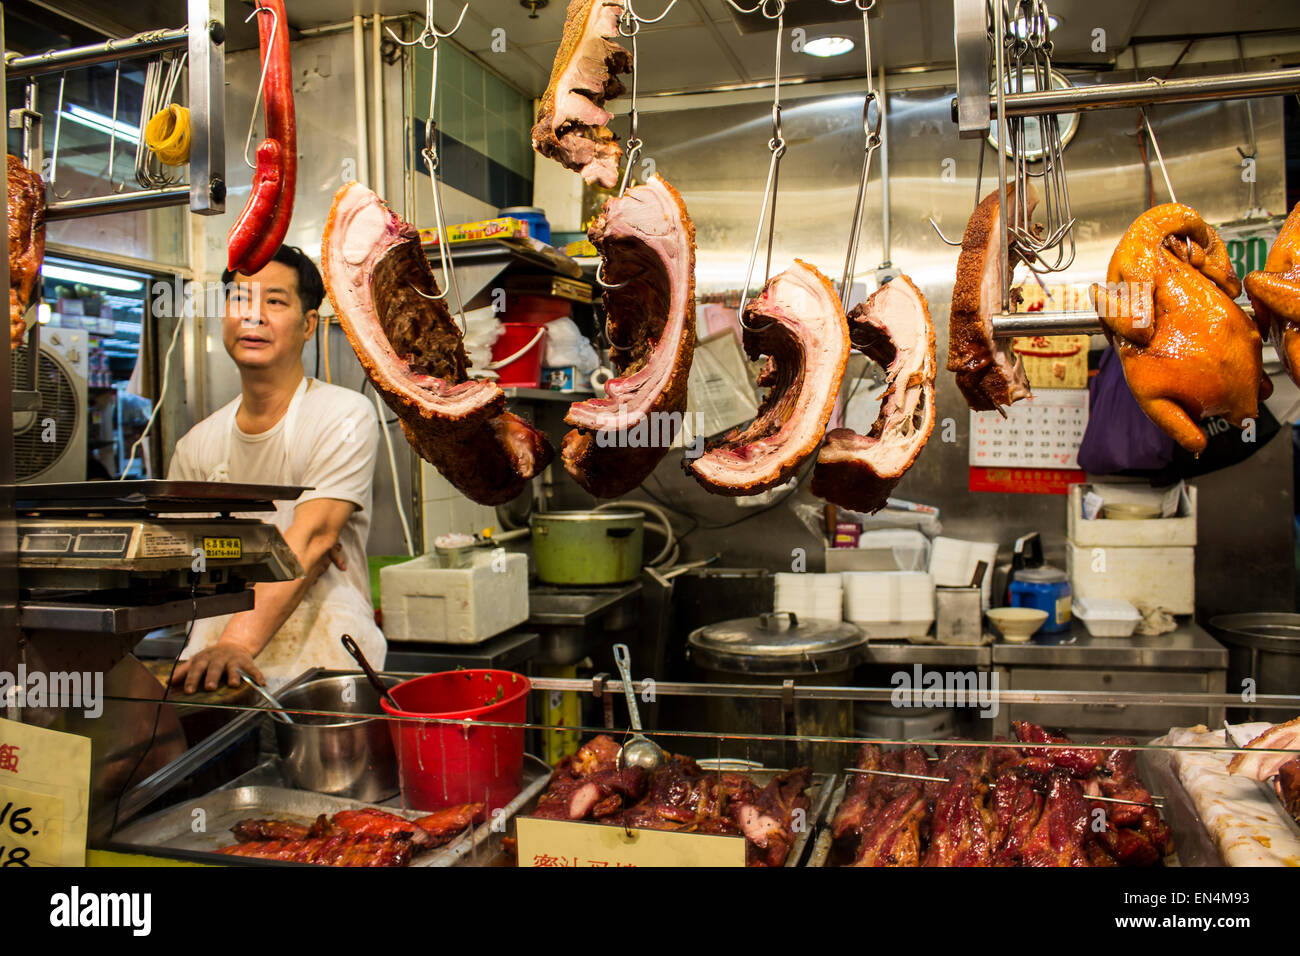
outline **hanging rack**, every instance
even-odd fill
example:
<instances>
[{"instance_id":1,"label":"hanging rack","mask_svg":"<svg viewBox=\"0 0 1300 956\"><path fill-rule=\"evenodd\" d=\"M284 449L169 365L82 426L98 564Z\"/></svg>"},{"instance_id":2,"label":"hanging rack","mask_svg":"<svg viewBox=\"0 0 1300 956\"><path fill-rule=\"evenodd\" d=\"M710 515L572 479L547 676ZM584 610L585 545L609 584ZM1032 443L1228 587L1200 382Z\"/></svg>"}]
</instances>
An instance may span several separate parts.
<instances>
[{"instance_id":1,"label":"hanging rack","mask_svg":"<svg viewBox=\"0 0 1300 956\"><path fill-rule=\"evenodd\" d=\"M744 313L748 302L754 267L763 230L763 223L766 218L768 234L764 275L764 285L770 275L778 185L779 165L787 147L782 131L780 93L781 85L781 61L785 0L762 0L752 8L746 9L731 0L725 1L744 16L759 12L763 17L777 22L774 67L772 119L772 135L767 144L771 155L765 188L737 315L739 323L744 329L752 329L745 322Z\"/></svg>"},{"instance_id":2,"label":"hanging rack","mask_svg":"<svg viewBox=\"0 0 1300 956\"><path fill-rule=\"evenodd\" d=\"M1045 130L1057 114L1103 109L1140 108L1161 103L1181 103L1241 99L1300 93L1300 68L1172 80L1153 77L1148 80L1056 89L1042 83L1032 90L1008 85L1007 55L1019 49L1007 41L1013 11L1029 8L1046 16L1046 6L1035 0L1004 0L958 0L955 7L958 91L952 102L952 116L963 138L987 137L989 121L997 123L999 145L1009 143L1007 120L1035 117L1049 118ZM1010 279L1009 258L1003 253L1002 310L992 317L994 336L1054 335L1101 332L1101 324L1095 311L1015 313L1009 311ZM999 182L1001 249L1016 239L1015 224L1008 222L1006 205L1007 153L999 148ZM992 38L995 82L989 90L987 61L978 57ZM1016 244L1018 254L1029 252L1033 272L1050 271L1042 256ZM1142 117L1169 187L1170 181L1148 118ZM1069 222L1068 211L1063 205L1058 214L1059 222ZM946 243L958 244L940 233ZM1055 169L1064 178L1064 166Z\"/></svg>"}]
</instances>

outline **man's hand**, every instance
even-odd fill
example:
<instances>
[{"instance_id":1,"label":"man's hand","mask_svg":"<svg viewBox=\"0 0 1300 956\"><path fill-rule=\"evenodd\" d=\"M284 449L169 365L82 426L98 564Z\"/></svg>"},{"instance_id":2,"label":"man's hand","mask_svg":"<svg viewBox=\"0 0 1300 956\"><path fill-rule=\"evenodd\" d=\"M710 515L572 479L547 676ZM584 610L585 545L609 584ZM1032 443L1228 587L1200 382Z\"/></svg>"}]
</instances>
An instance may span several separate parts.
<instances>
[{"instance_id":1,"label":"man's hand","mask_svg":"<svg viewBox=\"0 0 1300 956\"><path fill-rule=\"evenodd\" d=\"M195 694L201 682L205 691L217 691L223 677L230 688L238 687L241 681L239 671L243 670L260 685L266 684L264 676L254 663L252 655L245 649L233 643L223 641L198 653L192 658L179 664L176 668L171 683L175 685L184 683L184 693Z\"/></svg>"}]
</instances>

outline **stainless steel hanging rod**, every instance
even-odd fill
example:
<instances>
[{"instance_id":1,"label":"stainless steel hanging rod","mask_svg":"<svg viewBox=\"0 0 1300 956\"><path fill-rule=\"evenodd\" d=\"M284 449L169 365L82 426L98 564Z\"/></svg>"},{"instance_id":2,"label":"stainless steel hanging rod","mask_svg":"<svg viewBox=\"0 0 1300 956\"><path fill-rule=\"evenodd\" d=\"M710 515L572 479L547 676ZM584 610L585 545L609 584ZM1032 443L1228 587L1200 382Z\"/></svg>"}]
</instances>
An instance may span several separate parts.
<instances>
[{"instance_id":1,"label":"stainless steel hanging rod","mask_svg":"<svg viewBox=\"0 0 1300 956\"><path fill-rule=\"evenodd\" d=\"M78 47L11 58L5 64L5 74L8 79L29 78L102 63L147 56L168 50L185 48L188 43L188 27L149 31L129 37ZM224 28L217 24L223 35L211 38L216 42L224 42Z\"/></svg>"},{"instance_id":2,"label":"stainless steel hanging rod","mask_svg":"<svg viewBox=\"0 0 1300 956\"><path fill-rule=\"evenodd\" d=\"M1134 82L1110 83L1062 89L1005 94L1005 108L1007 117L1021 117L1092 110L1136 107L1162 103L1181 103L1211 100L1252 98L1300 92L1300 68L1170 80L1152 79ZM989 97L990 119L996 119L996 99Z\"/></svg>"}]
</instances>

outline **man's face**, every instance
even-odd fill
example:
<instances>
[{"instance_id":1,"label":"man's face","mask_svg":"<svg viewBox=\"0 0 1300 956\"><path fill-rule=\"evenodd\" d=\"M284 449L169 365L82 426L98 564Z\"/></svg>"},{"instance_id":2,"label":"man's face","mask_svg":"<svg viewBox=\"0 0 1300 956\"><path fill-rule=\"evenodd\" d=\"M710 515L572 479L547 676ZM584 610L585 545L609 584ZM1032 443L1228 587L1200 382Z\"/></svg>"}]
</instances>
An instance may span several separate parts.
<instances>
[{"instance_id":1,"label":"man's face","mask_svg":"<svg viewBox=\"0 0 1300 956\"><path fill-rule=\"evenodd\" d=\"M223 342L228 353L240 368L260 369L278 366L300 360L304 344L314 335L318 314L315 309L304 313L298 293L296 270L280 262L273 261L251 277L237 272L227 293L226 314L223 323Z\"/></svg>"}]
</instances>

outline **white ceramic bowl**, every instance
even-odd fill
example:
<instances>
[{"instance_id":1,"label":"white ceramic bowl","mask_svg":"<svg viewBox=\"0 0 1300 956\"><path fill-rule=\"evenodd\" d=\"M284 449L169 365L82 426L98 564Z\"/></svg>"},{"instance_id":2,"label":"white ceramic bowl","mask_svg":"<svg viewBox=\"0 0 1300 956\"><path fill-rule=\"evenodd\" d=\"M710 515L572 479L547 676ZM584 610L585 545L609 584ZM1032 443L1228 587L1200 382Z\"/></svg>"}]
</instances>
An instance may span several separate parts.
<instances>
[{"instance_id":1,"label":"white ceramic bowl","mask_svg":"<svg viewBox=\"0 0 1300 956\"><path fill-rule=\"evenodd\" d=\"M1006 642L1021 643L1029 641L1032 636L1045 622L1048 615L1046 611L1040 609L1020 607L1004 607L987 610L987 616Z\"/></svg>"}]
</instances>

